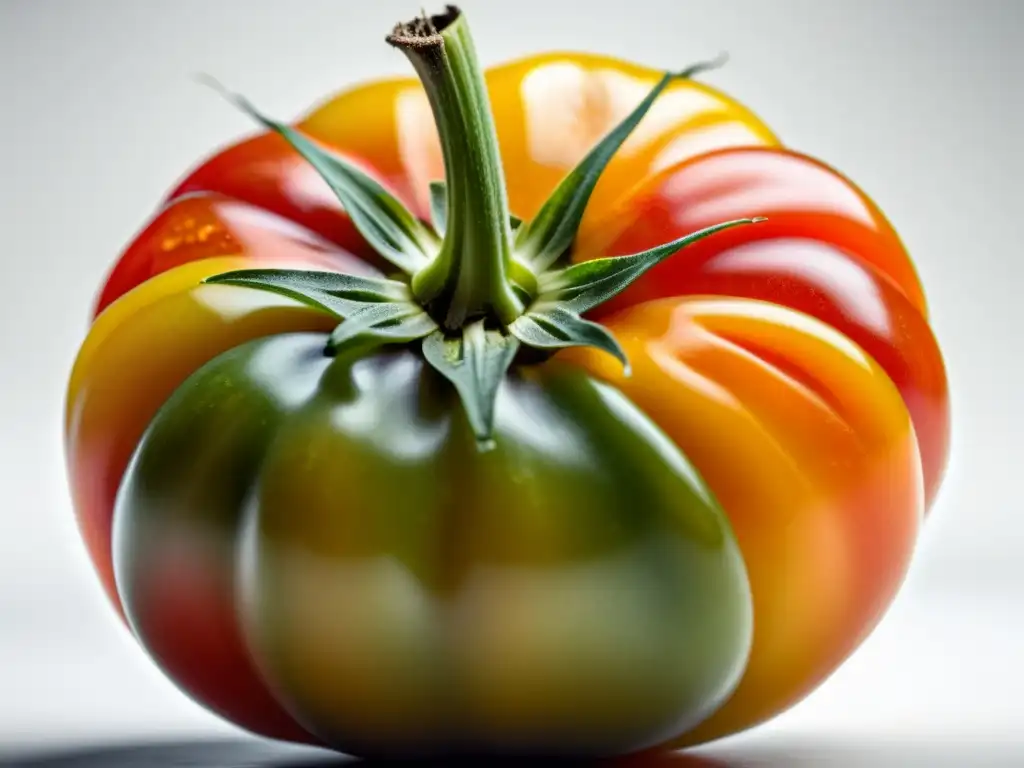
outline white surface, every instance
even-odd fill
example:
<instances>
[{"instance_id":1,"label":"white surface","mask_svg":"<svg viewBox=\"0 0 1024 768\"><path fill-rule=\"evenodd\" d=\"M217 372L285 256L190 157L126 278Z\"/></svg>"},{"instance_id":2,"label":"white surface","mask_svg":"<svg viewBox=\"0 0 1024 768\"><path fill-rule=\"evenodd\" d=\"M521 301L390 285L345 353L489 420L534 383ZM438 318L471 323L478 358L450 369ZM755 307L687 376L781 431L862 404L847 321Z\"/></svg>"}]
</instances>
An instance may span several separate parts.
<instances>
[{"instance_id":1,"label":"white surface","mask_svg":"<svg viewBox=\"0 0 1024 768\"><path fill-rule=\"evenodd\" d=\"M711 753L754 755L761 749L825 750L867 746L909 749L931 744L978 747L980 754L993 745L1015 750L1024 766L1024 738L1020 702L1024 679L1019 661L1024 644L1024 615L1007 595L935 594L912 579L880 627L861 648L827 683L801 704L757 730L716 747ZM0 634L0 658L17 661L6 670L0 706L0 743L10 748L42 744L129 743L135 740L200 738L232 735L238 732L190 702L156 671L105 607L88 601L48 619L31 606L12 616L14 629ZM81 629L70 636L64 634L70 625ZM97 610L109 621L96 622Z\"/></svg>"}]
</instances>

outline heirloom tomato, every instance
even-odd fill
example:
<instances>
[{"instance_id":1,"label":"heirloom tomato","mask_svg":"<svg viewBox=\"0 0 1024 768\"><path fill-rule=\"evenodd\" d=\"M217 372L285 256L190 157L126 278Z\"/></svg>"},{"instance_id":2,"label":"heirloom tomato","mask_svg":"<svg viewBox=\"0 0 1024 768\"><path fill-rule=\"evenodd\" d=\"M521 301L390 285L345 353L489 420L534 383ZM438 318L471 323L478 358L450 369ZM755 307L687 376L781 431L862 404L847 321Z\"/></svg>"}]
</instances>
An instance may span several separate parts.
<instances>
[{"instance_id":1,"label":"heirloom tomato","mask_svg":"<svg viewBox=\"0 0 1024 768\"><path fill-rule=\"evenodd\" d=\"M886 216L852 181L821 162L789 148L747 108L696 79L709 65L668 73L593 54L549 53L481 71L463 14L451 8L398 26L387 40L407 56L419 77L371 83L342 92L293 123L272 121L239 95L223 94L260 126L257 133L213 154L186 174L117 261L104 283L68 386L66 444L75 508L84 540L108 595L137 640L175 683L204 707L254 733L366 755L482 754L608 756L693 745L748 728L798 702L838 667L879 621L905 574L922 518L940 485L948 451L949 392L915 266Z\"/></svg>"}]
</instances>

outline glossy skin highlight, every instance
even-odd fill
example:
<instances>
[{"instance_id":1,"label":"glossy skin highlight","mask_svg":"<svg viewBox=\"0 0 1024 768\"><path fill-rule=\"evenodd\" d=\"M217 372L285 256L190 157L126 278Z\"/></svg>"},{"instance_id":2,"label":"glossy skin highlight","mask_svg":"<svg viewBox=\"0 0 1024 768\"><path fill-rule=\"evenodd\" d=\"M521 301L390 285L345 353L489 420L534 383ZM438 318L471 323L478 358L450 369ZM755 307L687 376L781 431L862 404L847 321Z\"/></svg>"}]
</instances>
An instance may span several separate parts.
<instances>
[{"instance_id":1,"label":"glossy skin highlight","mask_svg":"<svg viewBox=\"0 0 1024 768\"><path fill-rule=\"evenodd\" d=\"M734 695L705 722L661 737L665 747L696 743L748 728L800 700L843 661L877 622L906 571L919 523L941 484L949 447L949 392L941 355L928 321L925 295L905 249L891 225L862 191L835 170L789 149L748 109L708 86L679 80L669 87L603 175L573 249L574 261L635 252L724 219L767 215L769 222L719 233L661 264L597 314L625 347L635 373L627 380L601 353L563 352L549 365L573 365L621 392L668 437L708 486L735 530L753 595L753 650ZM269 692L283 680L304 685L308 671L293 666L296 638L267 636L284 607L271 594L247 593L250 626L237 624L238 596L269 573L287 574L291 603L299 600L311 577L302 569L284 571L268 541L307 536L312 527L283 528L273 510L255 516L269 538L239 533L237 516L202 549L202 535L187 529L178 549L152 555L190 586L150 594L132 577L115 584L112 554L114 502L131 455L163 405L196 370L250 341L283 334L330 331L334 320L278 295L197 283L208 275L251 266L280 266L379 274L379 266L322 179L276 136L256 135L226 148L189 171L121 256L100 293L94 321L69 384L66 441L75 507L84 539L108 594L170 677L198 701L254 733L314 743L328 735L329 709L314 688L302 688L301 703ZM527 218L595 141L637 103L663 73L605 57L556 53L505 64L487 74L512 211ZM356 87L321 104L296 123L311 136L360 163L425 218L428 181L444 178L440 150L425 96L416 80L398 79ZM232 579L236 535L257 564L239 587ZM136 568L126 521L122 574ZM252 664L239 648L271 647ZM537 556L552 541L539 538L522 549ZM178 628L195 623L211 629L183 635ZM482 532L473 551L489 555ZM496 680L495 697L515 686ZM172 455L164 466L188 468ZM494 700L495 712L515 705Z\"/></svg>"}]
</instances>

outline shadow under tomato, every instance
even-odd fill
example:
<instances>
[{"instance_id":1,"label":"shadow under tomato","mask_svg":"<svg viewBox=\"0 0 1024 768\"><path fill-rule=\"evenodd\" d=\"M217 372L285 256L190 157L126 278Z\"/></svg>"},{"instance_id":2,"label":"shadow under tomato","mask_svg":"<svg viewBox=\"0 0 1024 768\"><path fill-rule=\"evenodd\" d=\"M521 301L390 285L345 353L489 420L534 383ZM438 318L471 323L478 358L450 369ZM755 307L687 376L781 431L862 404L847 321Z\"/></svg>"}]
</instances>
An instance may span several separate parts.
<instances>
[{"instance_id":1,"label":"shadow under tomato","mask_svg":"<svg viewBox=\"0 0 1024 768\"><path fill-rule=\"evenodd\" d=\"M27 752L11 757L0 756L0 766L7 768L158 768L164 766L171 768L308 768L372 767L411 765L407 763L383 761L366 761L325 752L254 740L230 740L208 741L187 741L109 745ZM676 753L657 757L645 756L604 762L554 761L527 760L522 761L483 759L421 761L413 764L425 768L436 766L463 766L467 768L523 765L532 768L575 766L589 766L615 768L734 768L739 765L694 755Z\"/></svg>"}]
</instances>

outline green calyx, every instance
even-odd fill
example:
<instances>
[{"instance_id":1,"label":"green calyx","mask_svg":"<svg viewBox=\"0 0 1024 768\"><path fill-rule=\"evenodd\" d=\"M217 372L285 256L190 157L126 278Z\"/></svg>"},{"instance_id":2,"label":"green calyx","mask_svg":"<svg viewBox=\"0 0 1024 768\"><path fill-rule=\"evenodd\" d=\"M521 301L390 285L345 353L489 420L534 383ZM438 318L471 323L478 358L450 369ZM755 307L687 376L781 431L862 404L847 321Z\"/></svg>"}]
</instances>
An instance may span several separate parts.
<instances>
[{"instance_id":1,"label":"green calyx","mask_svg":"<svg viewBox=\"0 0 1024 768\"><path fill-rule=\"evenodd\" d=\"M262 115L251 103L213 83L224 95L263 126L281 135L327 181L367 244L402 273L391 280L303 270L258 269L237 271L210 277L204 282L236 285L284 294L335 316L341 321L328 340L328 354L375 344L421 342L425 360L455 385L481 448L490 444L497 390L521 346L545 350L590 345L615 355L628 369L628 361L612 333L581 315L617 295L652 267L697 240L729 227L758 222L760 218L728 221L637 254L605 258L569 265L569 254L587 204L607 164L670 82L718 66L718 62L699 64L677 73L666 73L634 111L602 139L565 178L531 221L521 221L510 213L489 100L466 20L459 10L449 5L444 13L398 25L387 41L408 56L425 87L441 140L447 183L435 182L430 189L430 223L423 222L368 173L289 126Z\"/></svg>"}]
</instances>

